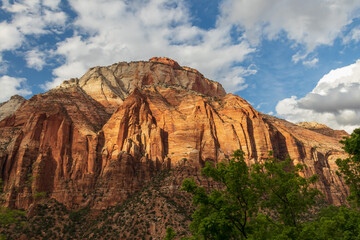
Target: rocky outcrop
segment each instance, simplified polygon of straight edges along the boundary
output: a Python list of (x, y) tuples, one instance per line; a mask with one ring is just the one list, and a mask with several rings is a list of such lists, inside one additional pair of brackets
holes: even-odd
[(178, 63), (168, 58), (153, 58), (148, 62), (122, 62), (106, 67), (95, 67), (91, 69), (83, 76), (79, 79), (71, 79), (62, 84), (57, 88), (65, 88), (73, 86), (78, 86), (86, 93), (105, 107), (109, 113), (114, 112), (119, 106), (136, 88), (140, 89), (147, 86), (161, 86), (165, 88), (169, 86), (179, 87), (197, 92), (202, 94), (220, 98), (225, 96), (226, 92), (219, 83), (206, 79), (203, 75), (196, 71), (189, 71), (188, 68), (184, 69), (180, 67)]
[(297, 125), (310, 130), (320, 133), (324, 135), (336, 138), (341, 139), (344, 137), (350, 136), (349, 135), (346, 131), (342, 130), (334, 130), (323, 124), (322, 124), (315, 122), (299, 122), (301, 123), (297, 123)]
[(0, 121), (6, 117), (14, 113), (17, 109), (26, 99), (18, 95), (15, 95), (11, 97), (10, 100), (6, 101), (7, 102), (0, 103)]
[(118, 63), (107, 67), (95, 67), (79, 79), (73, 79), (64, 82), (61, 86), (46, 93), (37, 95), (27, 101), (13, 114), (0, 122), (0, 172), (3, 180), (7, 204), (14, 207), (27, 208), (35, 201), (38, 193), (43, 193), (72, 208), (89, 205), (95, 208), (101, 208), (120, 203), (139, 190), (157, 171), (187, 164), (196, 170), (202, 167), (207, 160), (217, 162), (229, 157), (237, 149), (243, 150), (249, 163), (268, 159), (268, 151), (273, 151), (276, 158), (284, 158), (289, 156), (296, 162), (307, 163), (307, 176), (317, 173), (321, 177), (318, 186), (325, 194), (328, 200), (334, 203), (344, 202), (347, 191), (341, 179), (335, 174), (336, 168), (335, 159), (345, 155), (336, 138), (318, 133), (276, 118), (259, 113), (247, 102), (239, 96), (226, 93), (219, 83), (210, 81), (197, 72), (182, 68), (175, 61), (156, 58), (149, 62)]

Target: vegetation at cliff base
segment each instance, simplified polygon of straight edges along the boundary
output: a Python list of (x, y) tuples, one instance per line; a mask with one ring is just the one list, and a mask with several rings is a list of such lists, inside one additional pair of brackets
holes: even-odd
[(341, 176), (345, 179), (346, 184), (348, 184), (350, 188), (350, 194), (348, 199), (350, 202), (360, 208), (360, 129), (355, 129), (350, 137), (346, 137), (343, 141), (340, 142), (344, 144), (344, 149), (349, 155), (349, 157), (345, 159), (337, 159), (336, 162), (339, 168), (337, 174)]
[[(337, 159), (338, 173), (349, 186), (350, 194), (347, 205), (339, 206), (326, 205), (321, 192), (316, 188), (318, 177), (315, 175), (308, 178), (304, 178), (307, 167), (303, 164), (294, 164), (291, 159), (277, 160), (270, 153), (269, 158), (251, 165), (247, 164), (241, 151), (235, 151), (232, 158), (218, 163), (208, 162), (202, 170), (202, 175), (192, 172), (184, 160), (184, 166), (160, 172), (143, 189), (126, 201), (117, 206), (106, 208), (94, 214), (89, 207), (75, 209), (71, 211), (61, 204), (52, 199), (47, 199), (46, 194), (38, 193), (39, 199), (34, 216), (25, 216), (24, 212), (5, 208), (0, 208), (0, 239), (18, 239), (25, 236), (30, 239), (150, 239), (156, 234), (168, 240), (173, 239), (281, 239), (315, 240), (334, 239), (360, 240), (360, 213), (359, 209), (360, 169), (360, 130), (355, 130), (353, 134), (342, 141), (345, 151), (349, 154), (347, 159)], [(176, 183), (180, 184), (184, 178), (178, 180), (175, 176), (196, 176), (183, 182), (182, 192), (163, 187)]]
[(348, 138), (341, 141), (344, 145), (344, 150), (349, 154), (349, 158), (343, 160), (339, 159), (336, 162), (339, 168), (338, 174), (342, 176), (350, 187), (350, 195), (348, 200), (353, 203), (351, 209), (347, 205), (341, 206), (324, 205), (322, 193), (314, 187), (317, 180), (316, 174), (309, 178), (302, 177), (307, 166), (301, 164), (293, 165), (291, 158), (281, 161), (271, 156), (268, 160), (248, 166), (241, 151), (235, 151), (232, 158), (221, 162), (215, 165), (208, 161), (202, 171), (203, 175), (215, 182), (211, 188), (200, 187), (194, 179), (186, 179), (183, 183), (183, 190), (193, 195), (193, 203), (196, 208), (189, 226), (192, 236), (185, 239), (303, 239), (360, 239), (360, 212), (358, 208), (360, 204), (360, 129), (356, 129)]
[(280, 161), (272, 157), (264, 162), (248, 166), (245, 162), (242, 151), (235, 151), (232, 159), (221, 162), (214, 167), (209, 161), (202, 170), (202, 174), (212, 179), (219, 185), (208, 192), (204, 187), (198, 186), (193, 179), (188, 179), (183, 182), (183, 189), (193, 195), (193, 203), (197, 208), (194, 214), (190, 229), (193, 235), (192, 239), (266, 239), (277, 238), (281, 236), (292, 238), (300, 233), (303, 220), (311, 217), (311, 209), (320, 198), (320, 191), (311, 186), (317, 179), (316, 175), (308, 179), (300, 176), (300, 172), (304, 169), (306, 165), (299, 164), (293, 167), (291, 159)]
[[(14, 210), (6, 207), (1, 206), (0, 209), (0, 227), (7, 227), (8, 225), (20, 222), (20, 219), (25, 215), (23, 211), (18, 210)], [(0, 180), (0, 202), (4, 201), (3, 200), (2, 196), (3, 192), (3, 183), (1, 179)], [(4, 235), (0, 234), (0, 240), (5, 239), (7, 238)]]

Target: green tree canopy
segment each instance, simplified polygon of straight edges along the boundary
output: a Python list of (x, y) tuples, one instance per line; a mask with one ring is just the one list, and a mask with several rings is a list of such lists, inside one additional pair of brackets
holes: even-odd
[(360, 207), (360, 129), (355, 129), (351, 135), (340, 142), (344, 144), (343, 148), (349, 155), (349, 157), (345, 159), (336, 159), (336, 163), (340, 169), (336, 173), (341, 176), (345, 179), (346, 184), (348, 184), (350, 188), (350, 194), (348, 200), (353, 203), (358, 207)]
[(293, 237), (301, 231), (301, 222), (320, 195), (319, 191), (311, 186), (317, 179), (315, 175), (309, 179), (300, 176), (300, 172), (304, 170), (305, 166), (300, 164), (293, 166), (291, 160), (280, 161), (271, 157), (263, 162), (248, 166), (241, 151), (235, 151), (232, 158), (214, 165), (208, 162), (202, 170), (202, 174), (214, 181), (218, 188), (208, 189), (198, 186), (193, 179), (188, 179), (183, 182), (183, 189), (193, 195), (193, 204), (197, 207), (193, 215), (193, 220), (190, 225), (190, 230), (193, 235), (192, 239), (275, 239), (282, 235), (287, 239)]

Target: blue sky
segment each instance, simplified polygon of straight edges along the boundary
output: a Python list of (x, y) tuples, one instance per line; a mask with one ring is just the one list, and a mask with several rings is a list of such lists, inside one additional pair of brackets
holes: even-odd
[(0, 102), (5, 101), (15, 94), (20, 94), (28, 98), (35, 94), (45, 91), (72, 77), (80, 77), (91, 67), (99, 65), (108, 65), (121, 61), (146, 60), (154, 56), (166, 56), (178, 61), (180, 65), (196, 68), (210, 79), (220, 82), (226, 90), (242, 97), (251, 103), (257, 110), (295, 122), (306, 121), (318, 121), (336, 129), (344, 129), (350, 132), (356, 127), (360, 127), (360, 1), (354, 0), (196, 0), (85, 0), (1, 0), (0, 8)]

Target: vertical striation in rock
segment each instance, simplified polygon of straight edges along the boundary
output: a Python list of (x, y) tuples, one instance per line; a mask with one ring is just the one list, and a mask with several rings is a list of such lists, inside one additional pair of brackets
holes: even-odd
[(344, 202), (347, 191), (341, 179), (335, 173), (336, 169), (335, 158), (345, 156), (337, 137), (322, 134), (258, 112), (247, 102), (239, 96), (226, 93), (220, 84), (209, 80), (196, 70), (181, 66), (173, 60), (166, 58), (154, 58), (147, 62), (118, 63), (107, 67), (97, 67), (90, 69), (81, 79), (70, 79), (57, 88), (43, 94), (39, 94), (26, 101), (11, 115), (0, 121), (0, 175), (4, 182), (6, 204), (17, 208), (28, 208), (35, 199), (36, 193), (45, 192), (48, 196), (73, 208), (90, 204), (93, 208), (101, 208), (121, 202), (140, 189), (158, 170), (171, 168), (186, 163), (196, 169), (201, 168), (206, 161), (217, 162), (229, 157), (235, 149), (241, 149), (249, 163), (266, 160), (269, 151), (273, 151), (275, 156), (282, 159), (289, 156), (296, 162), (302, 162), (308, 165), (306, 175), (317, 173), (320, 177), (319, 187), (325, 194), (328, 200), (334, 203)]

